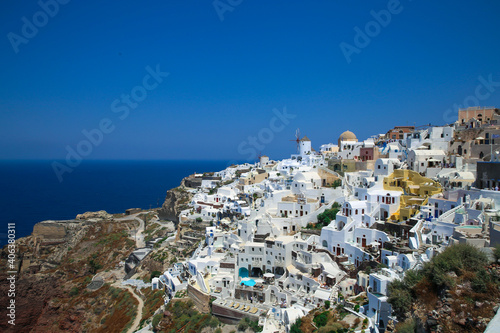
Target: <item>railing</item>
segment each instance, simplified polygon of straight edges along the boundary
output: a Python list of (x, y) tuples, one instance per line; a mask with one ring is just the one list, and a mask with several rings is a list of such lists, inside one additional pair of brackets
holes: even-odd
[(456, 211), (465, 206), (462, 205), (464, 204), (460, 205), (447, 211), (440, 216), (439, 219), (443, 221), (450, 217), (453, 213), (454, 215)]

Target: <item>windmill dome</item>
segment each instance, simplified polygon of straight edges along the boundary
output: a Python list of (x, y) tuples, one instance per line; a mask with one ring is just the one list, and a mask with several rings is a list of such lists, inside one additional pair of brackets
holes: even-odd
[(342, 141), (353, 141), (357, 142), (358, 141), (356, 136), (353, 132), (349, 131), (345, 131), (339, 136), (338, 143), (339, 147)]

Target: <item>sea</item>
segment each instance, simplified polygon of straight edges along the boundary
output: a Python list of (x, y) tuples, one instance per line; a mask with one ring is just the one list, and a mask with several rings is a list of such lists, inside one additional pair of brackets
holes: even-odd
[(57, 220), (74, 219), (78, 214), (90, 211), (104, 210), (110, 213), (124, 213), (127, 208), (139, 208), (148, 209), (162, 206), (167, 190), (178, 186), (183, 178), (191, 174), (224, 170), (229, 165), (228, 161), (181, 161), (177, 160), (163, 161), (98, 161), (84, 160), (70, 173), (65, 173), (60, 182), (53, 169), (51, 161), (0, 161), (0, 246), (6, 245), (8, 238), (8, 224), (13, 223), (16, 238), (30, 235), (36, 223), (46, 220)]

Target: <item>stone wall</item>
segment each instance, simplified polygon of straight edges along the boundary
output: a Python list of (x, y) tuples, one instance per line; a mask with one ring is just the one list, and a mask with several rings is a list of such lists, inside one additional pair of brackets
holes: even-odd
[(243, 313), (239, 311), (221, 306), (217, 304), (213, 304), (212, 309), (213, 316), (214, 315), (220, 317), (237, 321), (244, 317), (248, 317), (251, 320), (259, 320), (259, 316), (248, 313)]
[(195, 305), (198, 310), (199, 311), (203, 313), (210, 313), (210, 304), (209, 306), (210, 295), (206, 294), (192, 286), (188, 284), (187, 288), (187, 292), (188, 296), (192, 299)]
[(55, 223), (46, 223), (43, 222), (35, 224), (32, 235), (35, 237), (39, 237), (45, 240), (51, 240), (64, 239), (67, 234), (66, 227), (63, 225)]

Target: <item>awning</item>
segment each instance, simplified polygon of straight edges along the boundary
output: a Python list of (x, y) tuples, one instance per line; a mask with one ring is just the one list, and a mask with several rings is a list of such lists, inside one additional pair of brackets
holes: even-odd
[(295, 266), (291, 265), (287, 266), (287, 269), (290, 274), (296, 274), (300, 273), (300, 269), (299, 271)]
[(330, 292), (323, 290), (322, 290), (318, 288), (315, 292), (314, 295), (315, 298), (325, 300), (329, 300), (330, 296)]

